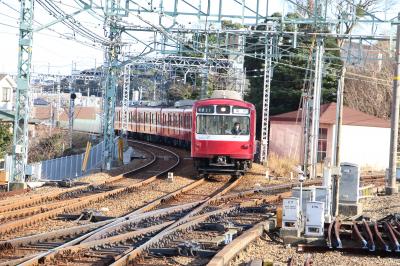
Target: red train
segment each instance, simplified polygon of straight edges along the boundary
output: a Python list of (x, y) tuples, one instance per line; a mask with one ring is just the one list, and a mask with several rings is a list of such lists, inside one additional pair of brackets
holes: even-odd
[[(211, 173), (228, 173), (235, 176), (242, 174), (251, 167), (256, 149), (255, 136), (255, 107), (250, 103), (239, 100), (215, 98), (196, 101), (193, 106), (178, 108), (144, 107), (130, 107), (128, 117), (128, 132), (129, 136), (139, 139), (187, 148), (191, 148), (191, 155), (197, 169), (202, 176)], [(115, 130), (121, 130), (121, 115), (120, 108), (116, 108)]]

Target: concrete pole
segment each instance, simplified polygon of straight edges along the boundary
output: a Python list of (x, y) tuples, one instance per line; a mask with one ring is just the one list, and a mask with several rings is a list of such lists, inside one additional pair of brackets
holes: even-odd
[(206, 34), (205, 37), (205, 44), (204, 57), (203, 57), (206, 63), (205, 64), (202, 69), (202, 80), (200, 94), (200, 99), (204, 99), (207, 97), (208, 85), (208, 50), (208, 34)]
[(57, 98), (58, 96), (57, 100), (56, 115), (56, 121), (57, 119), (56, 125), (59, 126), (60, 124), (60, 116), (61, 100), (61, 78), (58, 78), (57, 91)]
[(309, 178), (317, 178), (317, 167), (318, 145), (319, 136), (320, 118), (320, 107), (321, 99), (322, 83), (323, 61), (323, 55), (324, 51), (323, 44), (323, 39), (317, 41), (317, 45), (315, 55), (315, 66), (314, 89), (313, 94), (312, 113), (311, 130), (311, 135), (310, 152), (311, 150), (310, 159), (311, 169), (310, 173)]
[[(396, 48), (396, 64), (393, 81), (393, 92), (391, 116), (391, 126), (390, 149), (389, 174), (385, 190), (387, 195), (390, 195), (398, 193), (398, 189), (396, 183), (397, 154), (398, 138), (399, 109), (400, 99), (400, 92), (399, 94), (400, 84), (399, 82), (400, 78), (400, 24), (397, 25)], [(400, 19), (400, 12), (398, 15), (398, 19)]]
[(333, 164), (337, 171), (334, 176), (333, 191), (334, 198), (333, 201), (334, 207), (333, 205), (332, 211), (333, 216), (337, 216), (339, 213), (339, 191), (340, 175), (338, 172), (340, 168), (340, 151), (341, 133), (343, 113), (343, 105), (344, 87), (344, 83), (346, 70), (346, 66), (343, 65), (340, 79), (338, 85), (337, 93), (336, 114), (336, 120), (335, 143), (335, 147), (334, 160)]

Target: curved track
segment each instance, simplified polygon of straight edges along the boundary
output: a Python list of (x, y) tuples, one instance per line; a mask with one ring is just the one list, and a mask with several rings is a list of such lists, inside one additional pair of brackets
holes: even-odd
[[(156, 164), (160, 160), (151, 150), (152, 159), (146, 164), (124, 173), (113, 177), (111, 181), (105, 182), (108, 185), (112, 184), (114, 188), (109, 190), (68, 200), (64, 200), (62, 204), (57, 203), (53, 203), (49, 206), (45, 201), (64, 195), (58, 192), (43, 196), (35, 196), (17, 203), (12, 203), (12, 199), (0, 206), (7, 210), (13, 208), (17, 208), (17, 210), (0, 213), (0, 215), (6, 223), (0, 225), (0, 231), (4, 233), (10, 233), (34, 224), (39, 224), (44, 221), (63, 213), (81, 209), (86, 206), (97, 201), (104, 200), (111, 197), (116, 198), (121, 194), (128, 192), (156, 181), (158, 176), (168, 172), (179, 164), (180, 160), (179, 156), (175, 153), (166, 149), (149, 144), (143, 143), (139, 145), (147, 145), (148, 148), (157, 149), (157, 151), (162, 150), (170, 156), (174, 160), (163, 160), (163, 162)], [(51, 239), (60, 238), (61, 242), (47, 245), (50, 250), (53, 247), (58, 246), (71, 239), (71, 236), (77, 236), (96, 227), (89, 226), (78, 226), (71, 230), (64, 230), (59, 236), (57, 232), (52, 232), (40, 234), (30, 237), (21, 238), (13, 243), (24, 243), (24, 245), (31, 241), (32, 243), (45, 242)], [(134, 173), (140, 173), (144, 170), (148, 170), (150, 166), (155, 167), (159, 171), (151, 171), (152, 175), (138, 182), (133, 183), (131, 180), (131, 185), (119, 187), (115, 185), (125, 177), (130, 176)], [(2, 252), (0, 256), (4, 260), (9, 260), (19, 255), (9, 257), (6, 253)], [(3, 248), (9, 246), (10, 241), (2, 241), (0, 244)], [(81, 186), (77, 188), (67, 189), (68, 192), (80, 190), (86, 186)], [(43, 206), (28, 207), (35, 203), (28, 202), (32, 201), (38, 204), (43, 204)], [(24, 217), (29, 213), (37, 210), (39, 213)], [(18, 219), (18, 212), (22, 213), (22, 219)], [(15, 220), (6, 220), (11, 217)], [(31, 248), (35, 252), (35, 246)], [(41, 250), (40, 246), (37, 250)], [(126, 185), (126, 182), (121, 183)], [(96, 226), (101, 226), (101, 223)]]
[[(45, 256), (53, 253), (62, 248), (72, 246), (86, 238), (90, 243), (90, 236), (97, 232), (97, 235), (103, 235), (108, 232), (107, 228), (114, 226), (126, 220), (135, 221), (138, 215), (162, 205), (166, 206), (169, 202), (179, 200), (180, 195), (187, 193), (192, 190), (198, 189), (203, 185), (211, 183), (201, 178), (182, 188), (172, 192), (151, 202), (131, 213), (120, 218), (94, 224), (85, 225), (67, 229), (58, 230), (53, 232), (40, 234), (39, 235), (0, 242), (0, 246), (3, 250), (2, 254), (4, 259), (11, 260), (6, 265), (15, 265), (27, 260), (31, 259), (31, 262), (26, 262), (28, 266), (32, 261), (38, 261)], [(204, 203), (210, 196), (203, 195), (203, 200), (179, 206), (172, 206), (175, 204), (170, 204), (172, 207), (160, 209), (149, 213), (144, 217), (154, 217), (150, 215), (163, 215), (172, 211), (181, 212), (186, 208), (192, 208), (200, 203)], [(227, 191), (226, 185), (220, 185), (212, 191), (208, 189), (207, 193), (221, 195)], [(163, 171), (165, 173), (178, 165), (179, 161), (173, 164), (168, 163), (168, 168)], [(14, 248), (13, 255), (6, 258), (7, 252), (11, 247)], [(176, 159), (180, 157), (175, 154)], [(164, 148), (156, 147), (159, 150)], [(150, 147), (155, 145), (148, 144)], [(41, 250), (43, 253), (38, 254)], [(234, 182), (236, 185), (238, 181)], [(124, 239), (122, 237), (117, 239)]]

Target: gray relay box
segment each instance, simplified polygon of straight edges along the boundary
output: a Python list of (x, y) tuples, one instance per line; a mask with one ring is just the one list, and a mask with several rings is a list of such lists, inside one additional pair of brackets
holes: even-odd
[(341, 173), (339, 193), (339, 201), (342, 203), (358, 203), (359, 197), (360, 175), (359, 165), (348, 163), (341, 163)]

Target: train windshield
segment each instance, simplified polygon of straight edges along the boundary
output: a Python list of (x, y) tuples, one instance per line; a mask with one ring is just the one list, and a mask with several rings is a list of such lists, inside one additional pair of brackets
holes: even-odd
[(249, 135), (250, 120), (248, 116), (221, 115), (220, 115), (197, 115), (197, 134), (218, 135)]

